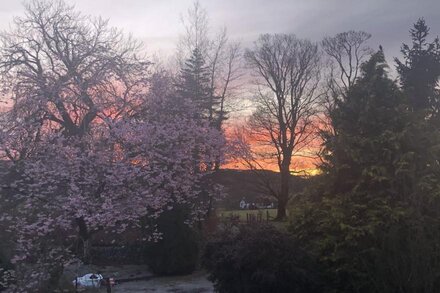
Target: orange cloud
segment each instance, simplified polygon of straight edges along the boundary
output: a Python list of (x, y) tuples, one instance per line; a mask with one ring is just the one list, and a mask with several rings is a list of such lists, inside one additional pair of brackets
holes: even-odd
[[(316, 175), (320, 172), (317, 166), (320, 163), (317, 154), (321, 146), (321, 142), (317, 139), (309, 142), (299, 150), (292, 156), (291, 171), (293, 174), (300, 175)], [(259, 169), (271, 170), (272, 171), (279, 172), (279, 167), (277, 161), (274, 147), (267, 143), (264, 143), (265, 139), (264, 137), (257, 137), (255, 134), (249, 135), (244, 134), (246, 142), (254, 152), (266, 155), (260, 156), (255, 160), (255, 165)], [(244, 170), (252, 168), (246, 161), (240, 158), (229, 158), (226, 163), (222, 165), (222, 168), (227, 169), (233, 169)], [(240, 128), (239, 126), (231, 124), (224, 129), (227, 140), (232, 140), (237, 134), (237, 127)]]

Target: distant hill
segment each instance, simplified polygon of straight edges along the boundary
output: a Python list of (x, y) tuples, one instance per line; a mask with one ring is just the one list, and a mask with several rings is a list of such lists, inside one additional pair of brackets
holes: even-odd
[[(220, 201), (217, 206), (221, 208), (234, 209), (238, 209), (240, 200), (244, 197), (246, 202), (254, 202), (256, 203), (264, 201), (266, 197), (266, 201), (270, 201), (276, 203), (276, 199), (270, 196), (270, 193), (266, 187), (269, 183), (274, 189), (279, 186), (279, 180), (277, 172), (262, 170), (259, 171), (245, 170), (223, 169), (216, 172), (213, 176), (213, 181), (224, 186), (227, 194), (225, 198)], [(291, 183), (291, 192), (296, 193), (301, 192), (307, 186), (309, 181), (307, 178), (296, 176), (292, 176)]]

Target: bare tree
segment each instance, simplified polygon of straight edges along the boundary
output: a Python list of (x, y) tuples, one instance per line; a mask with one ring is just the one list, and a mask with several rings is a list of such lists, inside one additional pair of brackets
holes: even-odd
[(240, 86), (239, 80), (243, 75), (242, 66), (242, 52), (240, 43), (236, 42), (230, 42), (227, 37), (226, 29), (224, 29), (217, 37), (213, 44), (212, 49), (208, 57), (211, 79), (211, 87), (210, 85), (211, 96), (217, 98), (218, 102), (217, 116), (215, 120), (215, 125), (218, 130), (222, 130), (223, 123), (227, 118), (227, 113), (234, 110), (232, 98), (234, 97), (237, 90)]
[(245, 56), (255, 75), (258, 88), (258, 94), (256, 100), (256, 109), (250, 120), (250, 129), (254, 141), (260, 145), (260, 157), (270, 157), (275, 158), (280, 172), (280, 186), (276, 193), (278, 204), (277, 219), (282, 221), (286, 216), (286, 206), (289, 200), (289, 188), (292, 157), (299, 154), (314, 138), (313, 124), (317, 109), (316, 104), (319, 97), (317, 91), (319, 80), (319, 71), (320, 57), (318, 45), (306, 40), (297, 39), (294, 35), (277, 34), (260, 36), (253, 49), (247, 50)]
[[(81, 136), (89, 131), (91, 124), (99, 120), (106, 121), (130, 114), (138, 107), (146, 89), (148, 63), (139, 56), (140, 44), (108, 25), (106, 20), (84, 16), (62, 1), (34, 1), (27, 4), (25, 17), (14, 18), (14, 29), (8, 32), (3, 32), (0, 37), (0, 81), (4, 95), (3, 99), (12, 105), (4, 115), (2, 127), (4, 131), (20, 133), (27, 132), (26, 139), (37, 140), (42, 131), (61, 131), (67, 136)], [(29, 151), (24, 143), (22, 149), (9, 150), (9, 157), (19, 158), (18, 153)], [(24, 121), (26, 125), (23, 130), (16, 125), (24, 125)]]
[(325, 37), (321, 43), (323, 50), (327, 57), (327, 66), (328, 70), (326, 78), (326, 86), (325, 93), (322, 97), (321, 103), (321, 115), (319, 115), (321, 139), (324, 143), (318, 152), (318, 156), (323, 162), (327, 152), (326, 147), (326, 143), (331, 141), (333, 136), (339, 132), (334, 127), (332, 120), (332, 113), (337, 105), (338, 101), (344, 100), (348, 92), (356, 81), (358, 77), (361, 65), (365, 60), (374, 51), (366, 44), (371, 37), (371, 34), (361, 31), (356, 31), (350, 30), (350, 31), (339, 33), (332, 37)]
[(207, 12), (201, 5), (199, 1), (195, 1), (192, 6), (187, 11), (186, 15), (181, 16), (181, 21), (186, 32), (181, 36), (177, 45), (177, 61), (180, 68), (186, 58), (189, 58), (192, 52), (197, 48), (205, 57), (212, 46), (212, 41), (209, 36), (209, 21)]
[(358, 77), (360, 66), (367, 56), (369, 56), (372, 52), (371, 48), (366, 43), (371, 37), (371, 35), (362, 31), (356, 31), (350, 30), (350, 31), (339, 33), (332, 37), (325, 37), (322, 42), (322, 48), (328, 57), (330, 70), (327, 82), (330, 93), (328, 102), (330, 107), (334, 107), (334, 100), (340, 98), (344, 98)]

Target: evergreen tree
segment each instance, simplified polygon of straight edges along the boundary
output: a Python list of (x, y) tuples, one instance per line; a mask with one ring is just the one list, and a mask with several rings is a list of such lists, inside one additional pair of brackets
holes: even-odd
[(317, 256), (326, 269), (331, 289), (340, 292), (435, 292), (439, 279), (440, 267), (438, 245), (439, 213), (440, 203), (438, 199), (439, 187), (438, 148), (433, 148), (435, 139), (418, 126), (428, 122), (406, 110), (405, 97), (394, 82), (387, 77), (385, 59), (381, 49), (362, 66), (362, 76), (347, 94), (346, 100), (338, 104), (332, 118), (339, 130), (338, 136), (327, 144), (329, 151), (323, 185), (313, 192), (323, 195), (316, 203), (307, 205), (295, 217), (292, 229)]
[(412, 43), (411, 48), (408, 44), (403, 44), (401, 51), (403, 55), (403, 62), (396, 58), (397, 68), (399, 74), (402, 87), (408, 97), (410, 106), (414, 111), (425, 110), (428, 115), (439, 115), (440, 92), (437, 87), (440, 76), (440, 44), (438, 36), (431, 43), (427, 39), (429, 33), (429, 29), (422, 17), (414, 25), (410, 32)]
[(201, 52), (198, 48), (195, 48), (189, 58), (181, 69), (179, 82), (177, 83), (178, 93), (181, 98), (191, 100), (196, 108), (196, 112), (199, 117), (197, 118), (207, 119), (213, 124), (217, 116), (217, 108), (220, 100), (213, 94), (211, 87), (211, 83), (209, 69), (205, 64), (204, 58)]
[[(344, 101), (340, 101), (331, 115), (334, 124), (339, 130), (338, 136), (327, 143), (328, 151), (326, 170), (334, 178), (333, 187), (333, 192), (344, 192), (352, 189), (358, 184), (360, 179), (364, 177), (371, 177), (374, 174), (383, 177), (391, 177), (394, 171), (391, 166), (394, 160), (395, 146), (393, 139), (397, 132), (402, 132), (403, 124), (400, 108), (403, 100), (400, 91), (393, 81), (387, 77), (387, 68), (382, 49), (371, 57), (369, 61), (362, 65), (362, 76), (348, 93), (347, 97)], [(373, 181), (369, 178), (368, 183), (373, 185)], [(382, 179), (380, 185), (385, 184)], [(376, 186), (378, 190), (383, 187)]]
[(344, 101), (338, 101), (330, 118), (338, 132), (336, 136), (328, 135), (325, 142), (326, 152), (323, 176), (315, 179), (318, 183), (309, 191), (307, 200), (293, 210), (291, 230), (301, 239), (308, 250), (314, 253), (325, 269), (329, 292), (437, 292), (440, 285), (440, 186), (440, 135), (439, 118), (440, 100), (438, 91), (440, 48), (438, 38), (429, 44), (427, 40), (429, 29), (421, 18), (410, 32), (413, 40), (412, 47), (403, 45), (404, 62), (396, 60), (402, 88), (388, 78), (385, 60), (382, 50), (373, 55), (369, 61), (363, 64), (361, 76), (350, 89)]
[(426, 40), (430, 30), (423, 19), (419, 19), (409, 33), (413, 41), (412, 48), (406, 45), (402, 47), (404, 63), (396, 59), (398, 72), (400, 76), (403, 92), (408, 102), (408, 107), (411, 111), (405, 133), (404, 157), (399, 161), (398, 177), (402, 192), (405, 196), (407, 203), (411, 208), (411, 216), (407, 222), (413, 241), (409, 241), (412, 245), (411, 257), (414, 261), (414, 270), (420, 273), (414, 275), (421, 280), (413, 279), (413, 283), (424, 282), (426, 287), (414, 287), (413, 292), (429, 292), (437, 292), (440, 281), (440, 255), (438, 247), (440, 240), (438, 233), (440, 225), (440, 92), (438, 88), (440, 75), (440, 45), (438, 37), (430, 43)]

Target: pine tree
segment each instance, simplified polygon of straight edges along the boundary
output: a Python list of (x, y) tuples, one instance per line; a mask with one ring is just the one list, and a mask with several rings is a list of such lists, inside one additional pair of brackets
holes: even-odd
[(338, 292), (388, 292), (386, 291), (377, 291), (372, 280), (377, 281), (379, 275), (375, 266), (377, 260), (381, 260), (379, 246), (390, 228), (400, 216), (401, 210), (398, 191), (395, 187), (395, 177), (396, 167), (395, 162), (399, 160), (402, 134), (404, 130), (406, 115), (402, 111), (403, 97), (397, 85), (387, 76), (387, 66), (383, 52), (380, 50), (361, 66), (361, 76), (348, 92), (345, 101), (340, 101), (332, 115), (332, 120), (339, 132), (327, 145), (329, 149), (327, 160), (327, 172), (324, 176), (322, 187), (315, 192), (323, 196), (316, 204), (303, 210), (292, 227), (295, 233), (308, 241), (309, 248), (317, 253), (319, 259), (327, 269), (329, 284)]
[(213, 123), (214, 123), (217, 116), (217, 108), (219, 103), (219, 99), (214, 94), (211, 88), (211, 83), (209, 69), (206, 65), (204, 58), (201, 52), (198, 48), (195, 48), (190, 56), (181, 69), (179, 82), (177, 83), (178, 93), (181, 98), (191, 100), (196, 108), (196, 112), (201, 119), (206, 119)]
[[(304, 240), (311, 250), (316, 252), (320, 261), (325, 265), (329, 283), (338, 292), (436, 292), (440, 270), (440, 254), (438, 250), (440, 222), (440, 147), (438, 131), (426, 116), (419, 115), (412, 102), (386, 74), (386, 65), (383, 51), (378, 51), (362, 67), (362, 75), (348, 93), (346, 100), (339, 103), (332, 117), (339, 130), (338, 136), (328, 143), (328, 160), (322, 186), (315, 191), (316, 203), (302, 208), (291, 229)], [(415, 81), (407, 79), (408, 84)]]
[(359, 182), (360, 177), (366, 174), (375, 174), (381, 177), (391, 175), (393, 171), (390, 166), (393, 160), (394, 144), (392, 140), (396, 133), (402, 131), (403, 123), (399, 108), (403, 100), (397, 85), (387, 77), (386, 65), (383, 52), (381, 49), (371, 57), (369, 61), (362, 65), (362, 76), (348, 93), (347, 98), (337, 104), (337, 108), (332, 112), (332, 121), (339, 131), (337, 136), (327, 143), (329, 152), (327, 170), (335, 177), (334, 186), (334, 192), (350, 190)]
[(396, 57), (397, 67), (403, 91), (411, 111), (406, 132), (404, 151), (406, 152), (405, 161), (401, 162), (399, 172), (403, 176), (402, 183), (405, 187), (404, 191), (411, 200), (411, 204), (419, 209), (419, 215), (427, 214), (420, 209), (431, 208), (424, 206), (427, 202), (432, 203), (432, 198), (440, 194), (440, 105), (440, 92), (438, 88), (440, 76), (440, 42), (437, 36), (432, 42), (426, 41), (430, 30), (423, 19), (419, 19), (410, 31), (412, 42), (412, 48), (404, 44), (402, 50), (404, 62), (399, 61)]
[(410, 31), (410, 35), (412, 40), (412, 47), (404, 43), (401, 49), (403, 56), (403, 62), (396, 58), (397, 68), (399, 74), (402, 87), (409, 100), (409, 104), (414, 111), (418, 111), (423, 110), (427, 112), (427, 115), (438, 115), (440, 110), (440, 93), (437, 87), (440, 76), (440, 46), (439, 37), (435, 38), (432, 42), (428, 42), (427, 38), (429, 34), (429, 28), (422, 17), (414, 25)]

